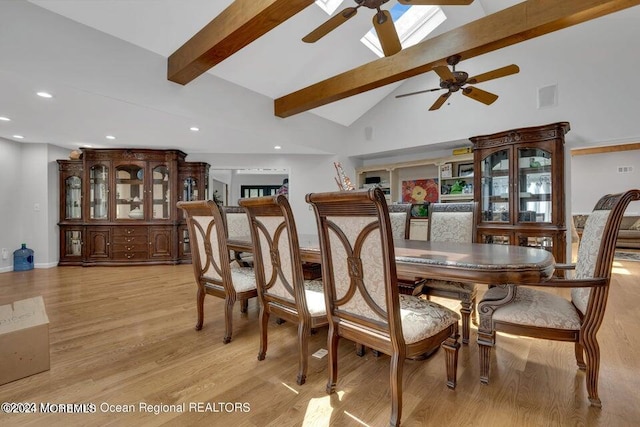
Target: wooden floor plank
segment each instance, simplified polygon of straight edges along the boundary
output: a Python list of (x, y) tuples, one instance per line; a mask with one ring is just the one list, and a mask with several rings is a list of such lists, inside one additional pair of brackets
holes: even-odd
[[(42, 294), (50, 321), (51, 370), (0, 386), (0, 402), (79, 403), (134, 405), (135, 412), (79, 414), (0, 414), (0, 425), (53, 426), (123, 426), (222, 425), (245, 426), (386, 426), (390, 413), (389, 356), (374, 357), (369, 351), (362, 359), (355, 355), (352, 342), (341, 340), (339, 374), (336, 396), (326, 396), (326, 359), (311, 358), (306, 385), (296, 385), (297, 363), (296, 327), (289, 323), (278, 325), (270, 320), (268, 355), (264, 361), (258, 361), (258, 306), (253, 300), (246, 315), (235, 309), (233, 342), (223, 345), (222, 301), (208, 296), (205, 302), (205, 322), (203, 330), (195, 331), (195, 290), (191, 265), (113, 268), (84, 268), (66, 267), (0, 274), (0, 304)], [(492, 356), (490, 385), (484, 386), (479, 383), (476, 329), (472, 327), (472, 344), (460, 348), (458, 386), (454, 392), (445, 388), (444, 352), (439, 351), (428, 360), (405, 362), (403, 424), (407, 426), (445, 425), (510, 426), (578, 425), (601, 426), (635, 425), (640, 419), (640, 409), (635, 401), (640, 384), (640, 343), (638, 335), (640, 292), (637, 281), (640, 270), (640, 262), (616, 262), (607, 312), (599, 336), (602, 354), (599, 391), (604, 405), (601, 410), (588, 406), (583, 372), (576, 370), (572, 344), (499, 335)], [(186, 412), (141, 412), (140, 402), (152, 405), (185, 405)], [(326, 327), (311, 337), (310, 352), (326, 347)], [(247, 411), (226, 411), (223, 404), (248, 404)], [(198, 412), (192, 405), (210, 404), (209, 412)], [(456, 309), (456, 302), (438, 300)]]

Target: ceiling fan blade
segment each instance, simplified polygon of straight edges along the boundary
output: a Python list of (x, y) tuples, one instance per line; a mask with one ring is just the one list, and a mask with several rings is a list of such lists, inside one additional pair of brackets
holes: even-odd
[(467, 80), (468, 83), (474, 84), (506, 76), (518, 73), (520, 70), (518, 66), (513, 64), (507, 66), (472, 77)]
[(391, 56), (401, 51), (402, 47), (394, 24), (390, 13), (385, 10), (380, 10), (373, 16), (373, 24), (385, 56)]
[(443, 66), (437, 66), (433, 67), (433, 71), (437, 73), (441, 80), (446, 81), (455, 81), (455, 77), (451, 70), (447, 66), (441, 65)]
[(439, 109), (446, 101), (451, 94), (451, 92), (447, 92), (438, 97), (438, 98), (434, 103), (429, 109), (429, 111), (433, 111)]
[(431, 88), (433, 89), (422, 90), (414, 92), (398, 95), (395, 96), (395, 98), (400, 98), (415, 95), (430, 92), (441, 90), (444, 88)]
[(463, 95), (464, 95), (482, 103), (489, 105), (496, 101), (498, 99), (498, 95), (491, 93), (475, 87), (469, 86), (462, 89)]
[(348, 7), (343, 10), (322, 24), (304, 37), (302, 40), (307, 43), (313, 43), (317, 41), (336, 28), (357, 14), (357, 9), (359, 6), (355, 7)]
[(448, 5), (467, 5), (471, 4), (474, 0), (398, 0), (400, 4), (411, 5), (441, 5), (439, 6)]

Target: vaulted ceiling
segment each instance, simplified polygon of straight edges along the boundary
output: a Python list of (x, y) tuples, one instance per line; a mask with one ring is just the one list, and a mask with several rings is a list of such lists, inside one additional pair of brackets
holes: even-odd
[[(202, 76), (185, 86), (166, 81), (167, 58), (229, 5), (232, 0), (31, 0), (25, 5), (17, 5), (24, 2), (0, 2), (0, 94), (0, 116), (13, 114), (22, 117), (22, 122), (0, 123), (0, 137), (17, 140), (13, 132), (24, 133), (26, 142), (48, 142), (63, 146), (76, 147), (85, 143), (99, 145), (107, 133), (118, 133), (118, 143), (162, 147), (179, 147), (196, 152), (265, 152), (260, 143), (260, 129), (269, 128), (271, 140), (281, 135), (290, 153), (313, 154), (336, 151), (328, 141), (399, 89), (407, 81), (401, 80), (310, 110), (312, 114), (305, 113), (284, 119), (273, 118), (274, 101), (321, 81), (377, 60), (376, 56), (361, 43), (360, 39), (371, 27), (371, 11), (365, 10), (314, 45), (301, 42), (302, 37), (327, 19), (328, 15), (316, 5), (311, 5), (218, 64)], [(443, 7), (448, 19), (431, 36), (437, 36), (515, 4), (519, 0), (475, 0), (471, 5)], [(54, 87), (56, 109), (31, 95), (35, 91)], [(234, 141), (233, 146), (211, 145), (214, 137), (222, 134)], [(202, 127), (198, 136), (183, 130), (191, 126)], [(309, 128), (324, 136), (310, 135)], [(390, 8), (396, 1), (392, 0), (383, 7)], [(351, 0), (346, 0), (341, 7), (350, 5)], [(495, 67), (508, 64), (508, 58)], [(553, 38), (546, 38), (545, 43), (553, 43)]]

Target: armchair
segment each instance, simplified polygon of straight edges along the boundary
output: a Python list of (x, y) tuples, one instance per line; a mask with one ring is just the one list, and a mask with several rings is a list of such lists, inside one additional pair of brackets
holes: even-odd
[[(534, 288), (512, 286), (491, 288), (485, 294), (478, 306), (480, 324), (478, 332), (481, 378), (481, 383), (488, 384), (491, 348), (495, 342), (495, 331), (502, 331), (507, 333), (551, 340), (574, 342), (576, 360), (579, 369), (586, 370), (586, 387), (591, 405), (601, 408), (601, 401), (598, 395), (598, 380), (600, 361), (600, 353), (597, 335), (605, 313), (617, 234), (624, 212), (630, 201), (640, 200), (640, 190), (631, 190), (624, 193), (604, 196), (598, 202), (587, 220), (578, 250), (574, 279), (552, 278), (540, 286), (571, 288), (571, 300)], [(557, 269), (569, 267), (558, 264)]]

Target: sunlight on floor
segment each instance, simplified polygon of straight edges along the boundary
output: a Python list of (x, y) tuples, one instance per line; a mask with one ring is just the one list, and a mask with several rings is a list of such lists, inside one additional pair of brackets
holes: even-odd
[(370, 426), (363, 421), (356, 417), (352, 414), (346, 411), (344, 413), (351, 418), (363, 426), (369, 427)]
[(281, 383), (284, 387), (288, 389), (297, 395), (299, 394), (299, 391), (296, 390), (290, 386), (284, 383)]
[(612, 274), (630, 275), (631, 274), (627, 269), (623, 267), (621, 262), (617, 261), (613, 262), (612, 270)]
[[(331, 415), (333, 411), (331, 404), (332, 395), (328, 395), (321, 398), (313, 398), (309, 401), (302, 426), (329, 426), (331, 423)], [(334, 400), (337, 396), (338, 401), (341, 401), (345, 391), (337, 391), (333, 397)]]

